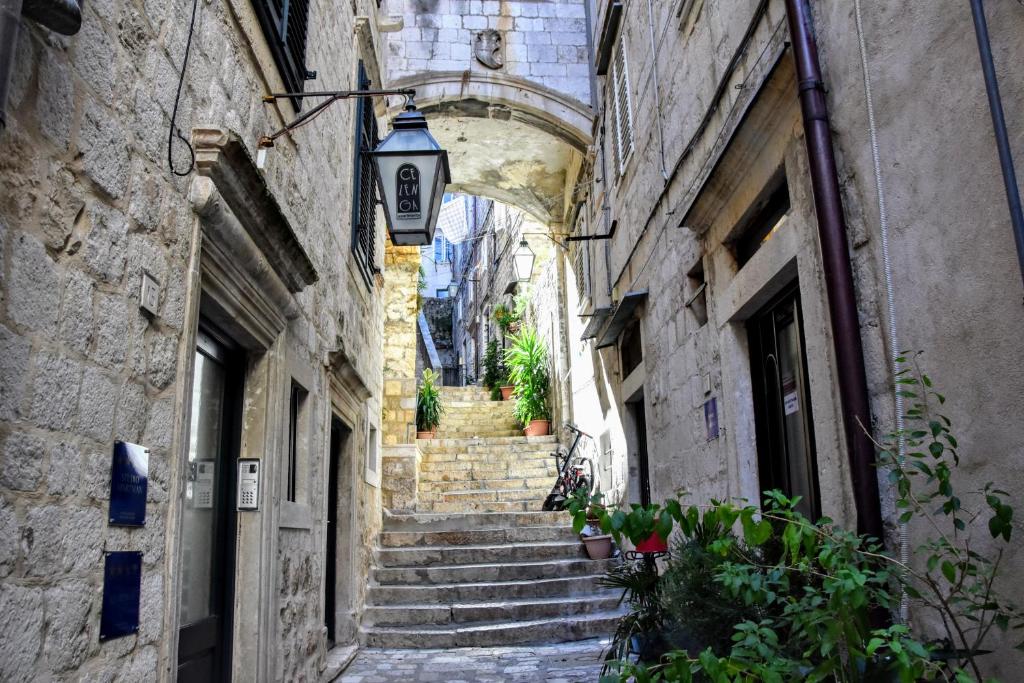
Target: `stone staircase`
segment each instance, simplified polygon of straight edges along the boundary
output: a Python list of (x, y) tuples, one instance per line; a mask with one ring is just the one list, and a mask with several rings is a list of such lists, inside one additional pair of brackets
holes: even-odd
[(562, 642), (611, 635), (619, 614), (618, 593), (596, 587), (596, 581), (612, 561), (589, 561), (566, 513), (539, 511), (555, 477), (554, 437), (523, 437), (512, 417), (512, 402), (492, 402), (485, 391), (475, 387), (443, 388), (441, 392), (447, 411), (436, 439), (417, 442), (422, 454), (417, 489), (417, 509), (410, 513), (385, 513), (362, 628), (362, 639), (366, 646), (396, 648), (437, 648)]

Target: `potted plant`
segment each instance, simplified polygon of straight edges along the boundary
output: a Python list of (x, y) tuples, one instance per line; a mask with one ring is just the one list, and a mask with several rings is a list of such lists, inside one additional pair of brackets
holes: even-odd
[(550, 410), (548, 404), (549, 376), (547, 367), (548, 357), (547, 348), (534, 329), (526, 327), (519, 335), (513, 338), (512, 346), (505, 351), (505, 360), (510, 379), (515, 385), (514, 395), (515, 401), (514, 415), (517, 421), (523, 425), (525, 436), (543, 436), (548, 434), (550, 429)]
[(422, 378), (422, 382), (417, 393), (416, 417), (417, 439), (430, 439), (434, 437), (437, 428), (445, 411), (440, 399), (440, 392), (437, 384), (440, 374), (430, 369), (424, 369)]
[(507, 374), (504, 364), (504, 359), (498, 348), (496, 340), (490, 340), (487, 344), (483, 359), (484, 373), (482, 379), (483, 386), (490, 390), (490, 397), (492, 401), (503, 400), (501, 388)]
[(517, 307), (515, 310), (504, 304), (499, 304), (492, 312), (492, 317), (499, 327), (503, 334), (518, 334), (521, 317)]
[(502, 362), (500, 365), (500, 375), (501, 379), (499, 388), (500, 392), (501, 400), (506, 401), (511, 400), (515, 387), (510, 378), (508, 369), (502, 356)]

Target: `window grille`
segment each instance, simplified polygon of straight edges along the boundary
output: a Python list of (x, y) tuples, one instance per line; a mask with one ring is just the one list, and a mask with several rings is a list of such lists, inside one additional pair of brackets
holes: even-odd
[(627, 62), (624, 47), (624, 35), (620, 34), (613, 57), (611, 72), (611, 102), (614, 130), (614, 147), (616, 166), (617, 170), (620, 175), (624, 172), (626, 164), (633, 150), (633, 124)]
[[(377, 189), (373, 161), (367, 154), (379, 144), (378, 129), (372, 100), (365, 98), (356, 98), (356, 136), (354, 168), (354, 182), (352, 249), (359, 270), (368, 288), (372, 288), (373, 276), (377, 269), (375, 263)], [(358, 85), (359, 89), (368, 89), (372, 84), (361, 61), (359, 65)]]
[[(315, 72), (307, 70), (305, 61), (308, 33), (309, 11), (309, 0), (252, 0), (254, 9), (270, 48), (271, 52), (287, 91), (292, 92), (299, 92), (303, 90), (305, 81), (316, 77)], [(301, 100), (292, 100), (297, 111), (301, 105)]]
[(579, 243), (576, 248), (574, 267), (578, 297), (580, 303), (591, 297), (591, 289), (589, 261), (589, 249), (586, 243)]

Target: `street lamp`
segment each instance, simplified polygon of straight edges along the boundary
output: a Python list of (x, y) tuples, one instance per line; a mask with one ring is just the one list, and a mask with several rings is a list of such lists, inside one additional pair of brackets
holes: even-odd
[(327, 99), (272, 134), (260, 137), (258, 144), (257, 166), (262, 168), (268, 148), (273, 147), (277, 138), (316, 117), (336, 101), (343, 99), (398, 95), (406, 96), (405, 110), (392, 121), (392, 132), (368, 155), (373, 159), (377, 183), (384, 206), (387, 225), (392, 243), (398, 246), (421, 246), (431, 244), (446, 184), (451, 181), (447, 154), (429, 132), (425, 117), (416, 108), (413, 102), (414, 91), (407, 89), (394, 90), (355, 90), (302, 93), (277, 93), (264, 96), (263, 101), (269, 103), (285, 97), (323, 97)]
[(448, 286), (448, 293), (450, 298), (455, 298), (458, 293), (459, 286), (457, 282), (453, 280)]
[(522, 239), (519, 246), (513, 256), (513, 264), (517, 279), (521, 282), (529, 281), (531, 277), (535, 258), (535, 253), (530, 249), (526, 240)]
[(384, 206), (388, 230), (393, 244), (397, 246), (428, 245), (432, 242), (446, 184), (451, 180), (447, 154), (429, 132), (425, 117), (415, 107), (410, 97), (405, 111), (396, 117), (392, 124), (393, 131), (370, 154), (376, 163), (378, 185)]

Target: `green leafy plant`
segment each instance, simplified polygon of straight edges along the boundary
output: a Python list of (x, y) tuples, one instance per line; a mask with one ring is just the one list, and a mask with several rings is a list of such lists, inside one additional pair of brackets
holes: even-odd
[[(952, 474), (960, 462), (959, 444), (952, 432), (952, 421), (940, 411), (947, 399), (933, 387), (932, 379), (920, 369), (919, 352), (896, 359), (903, 365), (896, 378), (897, 390), (909, 403), (902, 431), (891, 432), (880, 444), (879, 464), (889, 469), (889, 478), (897, 493), (896, 503), (902, 524), (918, 519), (929, 531), (926, 541), (915, 550), (924, 563), (903, 568), (901, 578), (908, 596), (939, 615), (944, 631), (944, 656), (963, 662), (974, 677), (982, 678), (977, 658), (993, 627), (1003, 631), (1024, 629), (1024, 614), (1018, 606), (1001, 596), (995, 585), (1004, 553), (1014, 528), (1013, 509), (1006, 501), (1009, 494), (990, 483), (970, 491), (955, 490)], [(986, 547), (977, 537), (982, 522), (990, 539), (991, 557), (981, 552)], [(1015, 645), (1024, 651), (1024, 642)]]
[(440, 397), (440, 391), (437, 384), (440, 374), (428, 368), (423, 371), (422, 380), (417, 393), (416, 418), (417, 431), (433, 432), (440, 423), (445, 410)]
[(548, 403), (549, 380), (548, 369), (548, 351), (543, 341), (532, 328), (524, 328), (519, 335), (512, 338), (512, 344), (505, 352), (504, 357), (510, 381), (515, 385), (514, 397), (515, 401), (514, 416), (519, 423), (526, 426), (533, 420), (541, 420), (550, 419), (550, 411)]
[(487, 345), (483, 361), (484, 368), (483, 383), (490, 391), (491, 400), (501, 400), (501, 394), (500, 387), (509, 385), (508, 373), (504, 359), (504, 354), (500, 351), (496, 340), (490, 340)]
[(492, 310), (492, 317), (499, 327), (503, 334), (507, 334), (511, 329), (520, 322), (521, 318), (519, 314), (514, 310), (503, 304), (500, 304)]
[(662, 603), (658, 571), (654, 563), (641, 560), (614, 565), (598, 582), (599, 586), (623, 591), (618, 604), (626, 603), (627, 611), (618, 621), (605, 656), (605, 664), (601, 672), (615, 671), (634, 653), (641, 659), (657, 658), (664, 649), (661, 639), (665, 618), (665, 610)]

